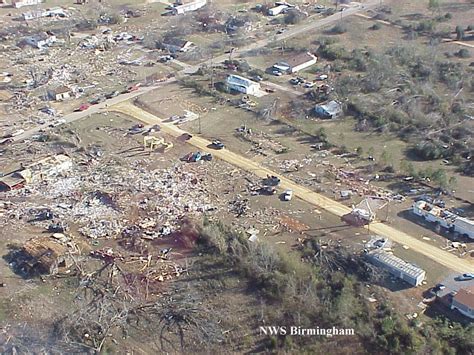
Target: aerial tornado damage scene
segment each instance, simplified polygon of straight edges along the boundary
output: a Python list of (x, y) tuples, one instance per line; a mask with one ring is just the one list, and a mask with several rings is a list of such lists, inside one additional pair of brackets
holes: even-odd
[(307, 354), (474, 354), (474, 0), (52, 0), (0, 0), (0, 354)]

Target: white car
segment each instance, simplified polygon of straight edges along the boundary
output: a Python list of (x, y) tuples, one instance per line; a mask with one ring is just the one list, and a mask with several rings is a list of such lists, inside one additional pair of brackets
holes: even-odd
[(284, 201), (289, 201), (291, 200), (293, 195), (293, 191), (289, 189), (284, 191), (283, 196)]
[(272, 72), (273, 75), (278, 76), (282, 76), (282, 73), (279, 71), (276, 70)]
[(305, 83), (304, 87), (306, 88), (310, 88), (314, 87), (315, 84), (312, 82), (309, 82)]

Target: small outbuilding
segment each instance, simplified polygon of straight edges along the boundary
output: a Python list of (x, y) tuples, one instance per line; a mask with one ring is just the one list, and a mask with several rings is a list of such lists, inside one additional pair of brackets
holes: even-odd
[(340, 114), (342, 113), (342, 104), (337, 101), (333, 100), (324, 104), (318, 105), (314, 108), (314, 111), (317, 116), (321, 118), (328, 119), (332, 119), (336, 117)]
[(69, 87), (65, 86), (60, 86), (56, 88), (48, 91), (48, 95), (49, 99), (57, 101), (63, 101), (72, 97), (72, 91)]

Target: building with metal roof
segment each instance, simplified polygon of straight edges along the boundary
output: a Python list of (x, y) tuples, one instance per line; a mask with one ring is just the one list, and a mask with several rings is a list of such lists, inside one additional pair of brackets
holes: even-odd
[(391, 274), (405, 281), (414, 286), (420, 285), (425, 278), (426, 272), (417, 266), (409, 263), (400, 258), (399, 258), (392, 254), (381, 250), (377, 250), (370, 252), (366, 255), (370, 262), (377, 266), (381, 267), (388, 271)]
[(236, 75), (228, 75), (226, 82), (228, 88), (245, 94), (254, 95), (258, 93), (260, 89), (260, 84), (246, 78)]

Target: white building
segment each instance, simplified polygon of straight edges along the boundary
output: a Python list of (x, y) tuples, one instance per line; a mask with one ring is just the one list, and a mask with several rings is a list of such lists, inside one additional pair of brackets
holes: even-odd
[(289, 8), (289, 6), (287, 5), (280, 5), (269, 9), (268, 11), (268, 15), (272, 16), (276, 16), (280, 14), (285, 10)]
[(423, 218), (427, 221), (434, 223), (452, 232), (457, 233), (462, 236), (474, 239), (474, 221), (459, 216), (447, 210), (434, 205), (422, 200), (415, 203), (412, 208), (413, 213)]
[(56, 88), (48, 91), (48, 95), (50, 99), (57, 101), (62, 101), (71, 98), (72, 94), (72, 90), (69, 87), (65, 86), (60, 86)]
[(184, 13), (197, 10), (203, 7), (207, 4), (207, 0), (198, 0), (187, 2), (189, 1), (181, 0), (177, 0), (175, 4), (173, 6), (172, 13), (176, 14), (177, 15), (184, 14)]
[(26, 6), (38, 5), (39, 4), (44, 2), (44, 0), (12, 0), (12, 7), (16, 8), (20, 8)]
[(367, 257), (371, 263), (377, 266), (381, 267), (386, 270), (391, 274), (405, 281), (414, 286), (420, 285), (425, 278), (426, 272), (420, 268), (401, 259), (392, 254), (386, 252), (382, 250), (375, 250), (375, 251), (367, 253)]
[(260, 84), (246, 78), (236, 75), (229, 75), (226, 80), (227, 87), (232, 90), (244, 93), (245, 94), (254, 95), (260, 91)]
[(287, 62), (289, 64), (291, 73), (295, 73), (299, 71), (307, 68), (317, 63), (317, 57), (312, 54), (308, 52), (306, 52), (298, 55), (289, 59)]

